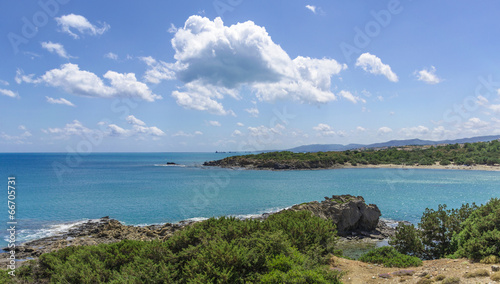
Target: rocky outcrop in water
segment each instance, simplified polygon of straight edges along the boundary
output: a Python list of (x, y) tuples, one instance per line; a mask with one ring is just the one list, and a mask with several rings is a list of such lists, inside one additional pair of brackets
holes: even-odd
[(363, 236), (383, 239), (389, 234), (390, 228), (379, 220), (381, 213), (378, 207), (373, 204), (366, 204), (364, 198), (360, 196), (344, 195), (335, 195), (330, 198), (326, 196), (324, 201), (320, 202), (315, 201), (292, 206), (289, 210), (306, 210), (311, 211), (314, 215), (324, 219), (332, 220), (337, 227), (338, 234), (342, 236)]

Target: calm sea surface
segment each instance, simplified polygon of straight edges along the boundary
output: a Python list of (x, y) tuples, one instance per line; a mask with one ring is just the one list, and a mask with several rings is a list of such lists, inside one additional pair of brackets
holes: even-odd
[[(199, 153), (98, 153), (85, 156), (77, 156), (65, 154), (37, 154), (0, 154), (0, 173), (6, 189), (9, 175), (16, 177), (16, 211), (18, 240), (23, 241), (50, 235), (62, 231), (77, 222), (109, 216), (126, 224), (141, 225), (180, 221), (185, 219), (229, 215), (245, 217), (278, 210), (299, 203), (316, 200), (321, 201), (326, 196), (342, 194), (362, 195), (368, 203), (376, 203), (381, 210), (384, 218), (392, 220), (404, 220), (417, 223), (425, 207), (436, 208), (438, 204), (446, 203), (450, 207), (457, 207), (466, 202), (486, 203), (491, 197), (500, 197), (500, 172), (444, 170), (355, 169), (296, 171), (277, 171), (233, 170), (202, 167), (204, 161), (224, 158), (231, 154)], [(0, 194), (0, 246), (6, 245), (8, 215), (7, 200), (7, 190)], [(167, 161), (176, 163), (183, 166), (164, 166)]]

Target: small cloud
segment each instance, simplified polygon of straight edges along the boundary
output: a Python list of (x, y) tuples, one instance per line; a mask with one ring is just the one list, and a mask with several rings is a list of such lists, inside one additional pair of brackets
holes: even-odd
[(391, 128), (387, 127), (381, 127), (380, 129), (379, 127), (378, 134), (380, 135), (384, 135), (392, 132), (393, 130)]
[(428, 84), (436, 84), (441, 82), (443, 81), (439, 78), (437, 76), (435, 73), (436, 72), (436, 68), (433, 66), (432, 65), (430, 69), (424, 69), (419, 71), (415, 71), (414, 73), (418, 80), (421, 81), (422, 81)]
[(355, 104), (359, 102), (366, 103), (366, 100), (357, 96), (355, 96), (351, 93), (347, 91), (342, 90), (337, 94), (341, 97)]
[(106, 23), (102, 23), (100, 27), (90, 23), (86, 18), (80, 15), (68, 14), (69, 15), (64, 15), (60, 17), (56, 17), (55, 19), (58, 25), (61, 26), (61, 31), (70, 35), (77, 40), (80, 36), (75, 33), (77, 31), (81, 34), (87, 34), (95, 36), (96, 35), (101, 35), (108, 30), (109, 30), (110, 26)]
[(4, 89), (0, 89), (0, 94), (14, 98), (19, 98), (19, 94), (10, 90)]
[(394, 82), (398, 82), (398, 76), (392, 71), (390, 66), (382, 63), (381, 59), (376, 56), (369, 53), (362, 53), (359, 57), (356, 62), (355, 66), (360, 67), (365, 71), (377, 75), (384, 75), (389, 81)]
[(332, 136), (336, 134), (333, 130), (333, 128), (327, 124), (321, 123), (314, 127), (313, 126), (313, 130), (317, 131), (319, 136)]
[(250, 115), (254, 117), (258, 117), (259, 113), (259, 110), (256, 108), (248, 108), (250, 109), (246, 109), (244, 110), (250, 114)]
[(211, 126), (221, 127), (219, 126), (221, 126), (220, 122), (216, 121), (208, 121), (207, 124)]
[(490, 124), (487, 122), (483, 121), (480, 119), (476, 117), (472, 117), (474, 118), (470, 118), (467, 122), (464, 123), (464, 128), (471, 129), (478, 129), (487, 127)]
[(63, 98), (61, 98), (57, 99), (46, 96), (47, 102), (51, 104), (60, 104), (75, 107), (75, 105), (71, 102)]
[(366, 130), (366, 129), (360, 126), (359, 126), (355, 129), (359, 132), (365, 132)]
[(239, 123), (238, 121), (237, 126), (242, 127), (244, 126), (244, 124), (240, 122)]
[(199, 131), (196, 131), (195, 130), (194, 135), (203, 135), (203, 132)]
[(316, 14), (316, 6), (311, 5), (307, 5), (304, 7), (311, 11), (315, 14)]
[(234, 131), (231, 136), (234, 137), (238, 136), (242, 136), (242, 132), (238, 130), (234, 130)]
[(58, 55), (63, 58), (69, 59), (70, 58), (76, 58), (74, 57), (69, 55), (64, 48), (64, 47), (62, 44), (50, 42), (41, 42), (41, 46), (45, 49), (51, 53), (54, 53)]
[(138, 119), (134, 116), (132, 115), (130, 115), (126, 117), (126, 121), (130, 124), (135, 125), (145, 126), (146, 125), (143, 121)]
[(9, 86), (9, 82), (2, 80), (0, 80), (0, 85)]
[(384, 102), (384, 97), (379, 95), (378, 97), (377, 95), (377, 99), (382, 102), (383, 100)]
[(112, 52), (110, 52), (106, 54), (105, 53), (104, 57), (110, 59), (114, 60), (118, 60), (119, 56), (118, 58), (118, 55)]

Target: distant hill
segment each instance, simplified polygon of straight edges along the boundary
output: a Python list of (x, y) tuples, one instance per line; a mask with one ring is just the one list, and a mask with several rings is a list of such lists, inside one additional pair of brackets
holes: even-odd
[(464, 143), (485, 142), (500, 139), (500, 135), (494, 135), (492, 136), (484, 136), (458, 139), (454, 140), (448, 140), (436, 141), (416, 139), (400, 140), (392, 140), (387, 142), (370, 144), (365, 145), (363, 144), (350, 144), (346, 145), (336, 144), (317, 144), (305, 145), (289, 149), (287, 151), (298, 152), (312, 152), (343, 151), (364, 148), (372, 148), (395, 147), (413, 145), (428, 145), (449, 144)]

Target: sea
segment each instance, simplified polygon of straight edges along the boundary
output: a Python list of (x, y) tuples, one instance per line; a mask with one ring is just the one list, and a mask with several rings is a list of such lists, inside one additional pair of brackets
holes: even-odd
[[(203, 162), (227, 157), (237, 153), (95, 153), (83, 155), (75, 153), (1, 153), (0, 158), (0, 170), (4, 191), (0, 193), (0, 247), (6, 246), (10, 232), (8, 228), (15, 226), (17, 243), (63, 233), (73, 226), (90, 220), (108, 216), (128, 225), (143, 226), (153, 224), (174, 223), (183, 220), (202, 220), (206, 218), (224, 216), (234, 216), (238, 218), (250, 218), (264, 213), (275, 212), (299, 203), (322, 200), (333, 195), (348, 194), (364, 197), (367, 203), (376, 204), (382, 212), (382, 218), (392, 224), (401, 221), (418, 222), (425, 208), (437, 208), (439, 204), (447, 204), (449, 208), (456, 208), (465, 203), (483, 204), (493, 197), (500, 197), (500, 172), (456, 170), (400, 169), (337, 169), (282, 171), (227, 169), (202, 166)], [(8, 178), (15, 181), (15, 195), (9, 198), (15, 203), (14, 211), (8, 208)]]

